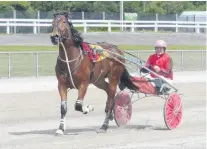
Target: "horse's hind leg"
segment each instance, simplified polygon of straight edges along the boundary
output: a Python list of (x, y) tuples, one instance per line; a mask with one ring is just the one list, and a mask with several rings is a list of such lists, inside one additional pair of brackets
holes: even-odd
[[(103, 78), (99, 80), (99, 81), (94, 84), (94, 85), (100, 89), (104, 90), (107, 94), (108, 97), (108, 91), (109, 83), (104, 80), (106, 79)], [(107, 104), (108, 100), (107, 100), (105, 109), (105, 113), (109, 112), (108, 111), (107, 108)]]
[(59, 128), (56, 132), (56, 135), (63, 135), (63, 133), (65, 129), (65, 118), (67, 111), (67, 86), (65, 84), (58, 82), (58, 86), (59, 94), (61, 98), (61, 109), (60, 107), (61, 114), (61, 118)]
[(101, 132), (106, 132), (107, 128), (108, 130), (109, 124), (109, 120), (112, 120), (113, 116), (114, 99), (116, 93), (117, 87), (119, 80), (120, 77), (119, 77), (121, 73), (120, 72), (118, 68), (115, 68), (113, 74), (109, 79), (108, 91), (107, 92), (108, 96), (106, 105), (106, 109), (105, 110), (106, 114), (105, 119), (103, 124), (99, 130), (98, 132), (103, 133)]

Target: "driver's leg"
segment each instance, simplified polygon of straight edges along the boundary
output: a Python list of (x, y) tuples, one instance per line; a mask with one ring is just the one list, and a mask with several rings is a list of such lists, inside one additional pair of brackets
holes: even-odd
[[(170, 93), (171, 89), (172, 89), (167, 83), (163, 82), (163, 83), (160, 90), (161, 92), (165, 92)], [(168, 83), (173, 84), (173, 81), (170, 79), (166, 78)]]

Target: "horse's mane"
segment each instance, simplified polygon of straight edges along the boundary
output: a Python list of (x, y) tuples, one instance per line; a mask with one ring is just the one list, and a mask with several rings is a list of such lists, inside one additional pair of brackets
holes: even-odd
[(82, 38), (81, 33), (78, 32), (73, 26), (72, 22), (70, 21), (68, 21), (68, 23), (70, 27), (74, 42), (75, 42), (75, 46), (79, 47), (83, 41), (83, 36)]

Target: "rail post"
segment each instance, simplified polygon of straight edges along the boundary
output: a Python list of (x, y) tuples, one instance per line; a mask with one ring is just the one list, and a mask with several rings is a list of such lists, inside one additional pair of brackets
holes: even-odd
[(84, 20), (84, 11), (82, 11), (82, 20)]
[(10, 28), (9, 21), (7, 21), (7, 34), (10, 34)]
[(201, 70), (204, 70), (203, 57), (204, 54), (203, 53), (205, 52), (201, 51)]
[(34, 20), (33, 24), (34, 22), (33, 33), (36, 34), (37, 34), (37, 30), (36, 23)]
[(176, 29), (175, 30), (177, 34), (178, 30), (178, 26), (177, 28), (178, 24), (177, 22), (178, 20), (178, 14), (176, 14)]
[(158, 30), (158, 14), (156, 12), (156, 18), (154, 30), (156, 33)]
[(181, 70), (185, 69), (184, 68), (184, 58), (183, 51), (181, 51)]
[(199, 34), (200, 33), (200, 29), (199, 24), (196, 24), (196, 33)]
[(158, 31), (157, 22), (156, 20), (155, 22), (154, 25), (155, 23), (154, 32), (157, 32)]
[(131, 32), (134, 32), (134, 22), (131, 22)]
[(108, 32), (111, 32), (111, 22), (109, 20), (108, 25)]
[(87, 31), (86, 21), (85, 23), (84, 21), (84, 33), (88, 32)]
[(12, 77), (11, 76), (11, 55), (12, 54), (8, 53), (8, 78)]
[(38, 23), (38, 33), (40, 33), (40, 25), (39, 27), (40, 21), (39, 23), (40, 19), (40, 11), (38, 9), (37, 13)]
[(39, 66), (39, 54), (40, 53), (36, 52), (36, 68), (35, 66), (36, 70), (35, 68), (36, 72), (35, 70), (36, 73), (36, 77), (40, 76), (39, 75), (38, 68), (39, 70), (38, 64)]
[[(13, 10), (13, 18), (16, 19), (16, 10)], [(14, 34), (16, 34), (16, 24), (14, 27)], [(16, 23), (16, 21), (13, 22)]]
[(102, 16), (103, 20), (107, 19), (105, 17), (105, 12), (102, 12)]

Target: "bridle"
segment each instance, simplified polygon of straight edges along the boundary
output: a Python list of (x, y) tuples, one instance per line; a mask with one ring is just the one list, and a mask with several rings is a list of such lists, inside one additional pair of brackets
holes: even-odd
[[(69, 32), (70, 29), (68, 21), (65, 19), (64, 23), (63, 21), (64, 24), (67, 23), (66, 27), (68, 32), (68, 36), (69, 34), (68, 38), (67, 36), (64, 35), (66, 34), (61, 34), (61, 32), (59, 26), (59, 22), (60, 24), (59, 19), (61, 18), (57, 17), (56, 20), (56, 22), (54, 26), (55, 26), (57, 32), (58, 32), (57, 36), (54, 37), (58, 38), (58, 39), (61, 43), (62, 41), (67, 39), (71, 39), (71, 34)], [(54, 30), (53, 33), (51, 34), (54, 34)]]
[(71, 82), (74, 88), (76, 89), (75, 85), (74, 84), (74, 80), (73, 82), (71, 67), (70, 69), (69, 63), (75, 62), (75, 61), (79, 60), (79, 62), (77, 66), (75, 66), (75, 70), (73, 70), (73, 72), (79, 67), (83, 58), (83, 56), (82, 51), (80, 47), (78, 48), (80, 52), (79, 53), (78, 57), (75, 58), (71, 60), (68, 60), (68, 56), (66, 50), (66, 49), (63, 43), (64, 40), (68, 40), (71, 39), (71, 36), (69, 24), (68, 22), (66, 19), (64, 23), (67, 23), (68, 25), (66, 26), (68, 33), (69, 36), (68, 37), (63, 34), (61, 34), (61, 32), (59, 28), (59, 19), (61, 18), (56, 18), (56, 22), (55, 26), (56, 30), (58, 33), (58, 35), (54, 38), (58, 38), (58, 48), (60, 44), (63, 48), (64, 53), (65, 55), (65, 59), (67, 60), (65, 60), (58, 55), (58, 59), (67, 64), (68, 70), (70, 77)]

